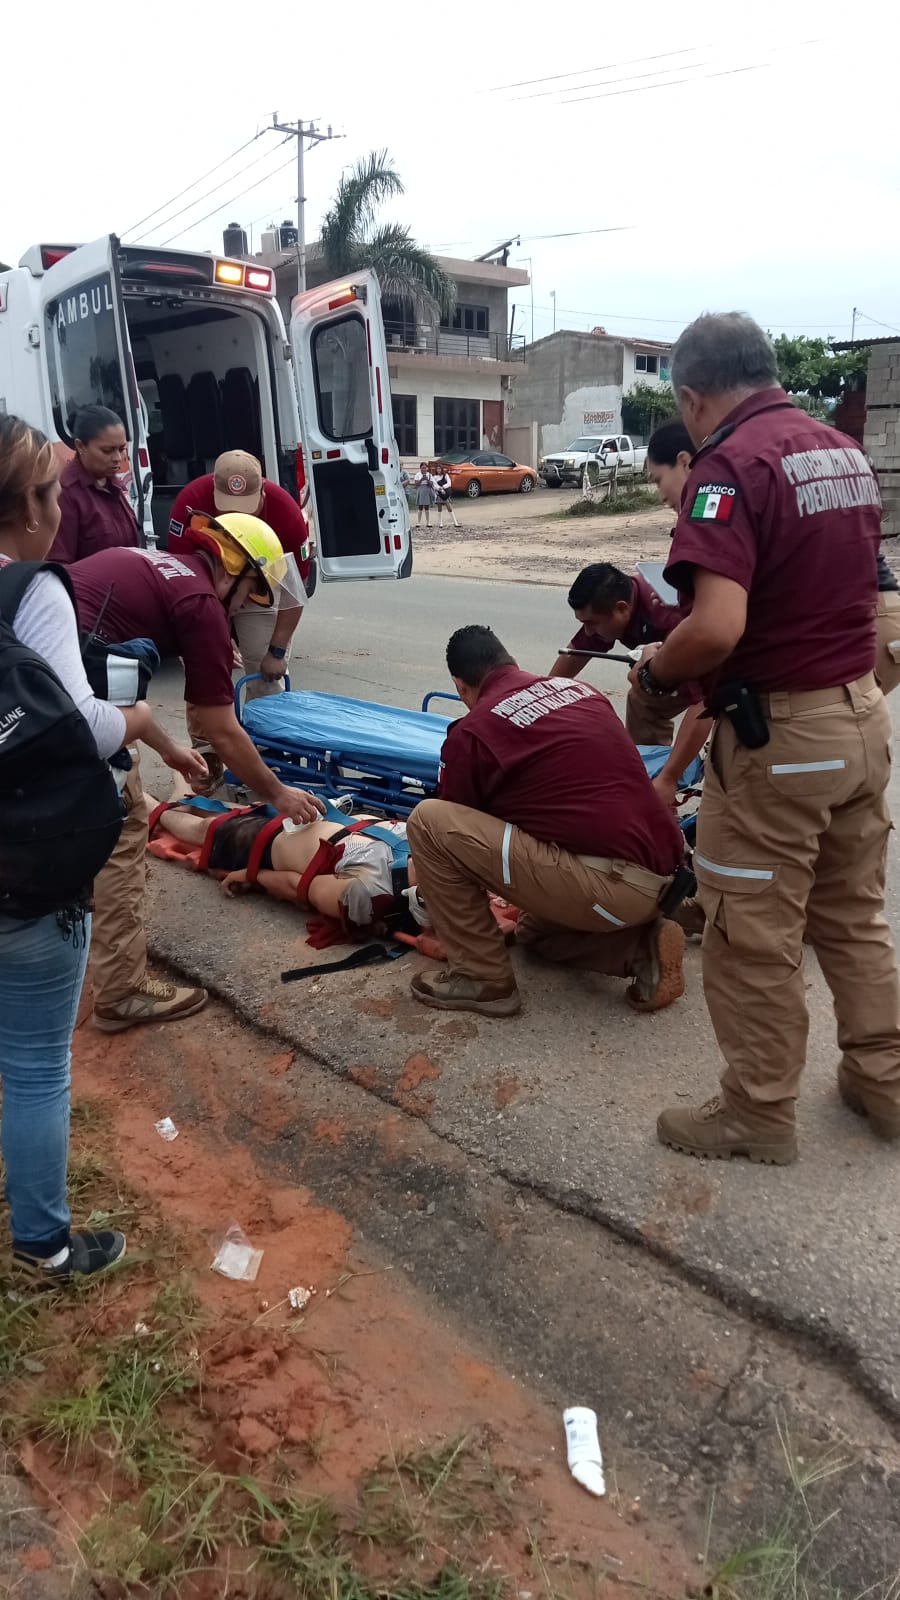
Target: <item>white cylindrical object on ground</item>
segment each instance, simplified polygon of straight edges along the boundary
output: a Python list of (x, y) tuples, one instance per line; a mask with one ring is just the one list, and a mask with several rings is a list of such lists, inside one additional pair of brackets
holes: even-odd
[(597, 1415), (591, 1408), (574, 1406), (564, 1410), (563, 1417), (566, 1436), (568, 1465), (573, 1477), (589, 1492), (599, 1497), (605, 1496), (605, 1483), (598, 1431)]

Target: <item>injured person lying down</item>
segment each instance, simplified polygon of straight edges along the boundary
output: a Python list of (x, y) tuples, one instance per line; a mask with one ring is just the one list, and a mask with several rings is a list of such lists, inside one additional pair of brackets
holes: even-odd
[(403, 895), (411, 879), (405, 823), (365, 817), (327, 818), (296, 828), (262, 806), (215, 814), (183, 802), (162, 809), (148, 796), (154, 837), (162, 833), (199, 851), (198, 868), (220, 878), (227, 896), (259, 889), (275, 898), (311, 909), (338, 924), (344, 936), (355, 937), (407, 903)]

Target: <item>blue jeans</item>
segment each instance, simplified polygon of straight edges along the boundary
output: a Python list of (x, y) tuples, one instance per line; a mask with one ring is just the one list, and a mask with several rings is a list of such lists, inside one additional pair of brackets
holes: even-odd
[(54, 914), (27, 922), (0, 916), (0, 1081), (2, 1085), (2, 1123), (0, 1129), (14, 1244), (44, 1258), (57, 1253), (68, 1241), (70, 1217), (66, 1198), (71, 1044), (85, 972), (90, 922), (66, 937)]

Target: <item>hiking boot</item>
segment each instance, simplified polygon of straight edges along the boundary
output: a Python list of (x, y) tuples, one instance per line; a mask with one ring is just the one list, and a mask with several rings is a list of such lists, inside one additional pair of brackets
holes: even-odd
[(687, 897), (672, 913), (672, 919), (682, 927), (686, 937), (702, 937), (706, 923), (706, 918), (698, 897)]
[(177, 1020), (190, 1016), (202, 1009), (208, 1000), (207, 990), (200, 988), (180, 987), (165, 981), (146, 978), (122, 1000), (103, 1006), (95, 1006), (93, 1014), (94, 1025), (101, 1031), (115, 1033), (139, 1024)]
[(665, 1008), (683, 995), (685, 986), (683, 968), (685, 937), (683, 929), (673, 921), (659, 918), (647, 928), (632, 969), (633, 982), (626, 993), (626, 1000), (633, 1009), (640, 1012), (652, 1012)]
[(515, 1015), (521, 1008), (521, 998), (513, 978), (506, 984), (488, 984), (446, 968), (442, 968), (416, 974), (411, 981), (411, 992), (418, 1001), (437, 1009), (468, 1011), (487, 1016), (503, 1017)]
[(851, 1077), (844, 1067), (840, 1066), (838, 1070), (838, 1087), (840, 1096), (846, 1106), (854, 1112), (867, 1118), (872, 1132), (878, 1138), (887, 1141), (900, 1140), (900, 1104), (891, 1108), (885, 1104), (876, 1109), (873, 1099), (866, 1097), (865, 1092)]
[(66, 1285), (73, 1277), (92, 1276), (104, 1271), (122, 1259), (126, 1252), (126, 1240), (122, 1232), (106, 1230), (99, 1232), (77, 1231), (70, 1234), (69, 1241), (62, 1251), (48, 1260), (30, 1255), (26, 1249), (14, 1245), (12, 1255), (13, 1271), (17, 1277), (26, 1278), (44, 1290)]
[(785, 1165), (792, 1163), (798, 1154), (794, 1129), (777, 1129), (763, 1130), (751, 1128), (716, 1095), (698, 1108), (668, 1108), (658, 1117), (657, 1130), (659, 1141), (685, 1154), (712, 1159), (727, 1159), (740, 1154), (752, 1162)]

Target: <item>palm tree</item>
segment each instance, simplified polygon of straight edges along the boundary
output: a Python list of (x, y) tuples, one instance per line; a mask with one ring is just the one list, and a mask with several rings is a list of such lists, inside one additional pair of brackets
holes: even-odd
[(321, 224), (320, 238), (323, 256), (330, 273), (337, 278), (366, 267), (376, 273), (384, 299), (411, 302), (418, 307), (437, 308), (446, 315), (452, 311), (456, 297), (456, 285), (430, 253), (414, 241), (408, 228), (396, 223), (375, 224), (375, 213), (384, 200), (404, 194), (404, 185), (387, 150), (374, 151), (342, 175), (333, 201)]

